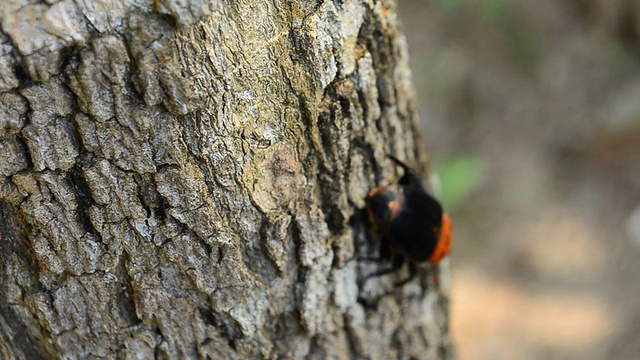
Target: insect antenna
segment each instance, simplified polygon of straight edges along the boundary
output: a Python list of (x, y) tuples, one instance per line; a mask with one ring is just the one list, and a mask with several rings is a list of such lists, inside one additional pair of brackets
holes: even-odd
[(394, 156), (390, 154), (385, 155), (397, 165), (403, 168), (404, 172), (407, 173), (412, 172), (412, 169), (407, 165), (403, 162)]

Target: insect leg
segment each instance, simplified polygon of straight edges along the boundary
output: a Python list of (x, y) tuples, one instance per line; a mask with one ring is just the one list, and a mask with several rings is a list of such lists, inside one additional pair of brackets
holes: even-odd
[(368, 275), (364, 280), (363, 282), (367, 282), (365, 281), (372, 278), (378, 277), (394, 272), (398, 271), (402, 266), (404, 262), (404, 258), (400, 255), (396, 255), (393, 260), (392, 265), (392, 267), (384, 269), (379, 270), (373, 273)]
[(394, 284), (395, 287), (401, 287), (415, 278), (415, 277), (418, 273), (418, 267), (415, 263), (410, 261), (408, 264), (408, 269), (409, 273), (408, 277)]

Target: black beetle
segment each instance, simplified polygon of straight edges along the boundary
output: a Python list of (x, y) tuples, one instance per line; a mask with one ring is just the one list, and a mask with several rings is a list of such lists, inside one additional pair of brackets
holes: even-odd
[(398, 270), (407, 259), (411, 276), (397, 285), (403, 284), (411, 280), (417, 272), (417, 266), (428, 263), (434, 265), (438, 265), (440, 261), (450, 253), (452, 237), (451, 223), (448, 215), (437, 200), (426, 191), (419, 178), (411, 168), (391, 154), (386, 156), (402, 168), (404, 173), (397, 184), (389, 185), (376, 188), (370, 191), (366, 199), (367, 212), (372, 220), (376, 229), (382, 236), (381, 258), (392, 258), (393, 268), (382, 270), (368, 276), (367, 278), (379, 276)]

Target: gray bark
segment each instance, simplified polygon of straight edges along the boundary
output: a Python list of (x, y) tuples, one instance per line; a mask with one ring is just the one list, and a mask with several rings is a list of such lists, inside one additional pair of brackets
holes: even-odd
[(398, 289), (392, 284), (400, 275), (373, 279), (358, 287), (358, 280), (383, 265), (362, 262), (359, 257), (377, 252), (362, 209), (368, 189), (396, 180), (395, 168), (384, 160), (385, 152), (393, 153), (415, 165), (422, 158), (405, 45), (393, 1), (192, 1), (55, 1), (5, 0), (0, 8), (0, 241), (0, 278), (0, 359), (77, 358), (141, 359), (360, 358), (382, 359), (401, 358), (437, 359), (449, 356), (447, 298), (422, 277)]

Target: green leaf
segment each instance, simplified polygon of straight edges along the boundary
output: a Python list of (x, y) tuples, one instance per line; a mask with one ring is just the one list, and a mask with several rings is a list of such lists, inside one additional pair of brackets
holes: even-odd
[(440, 163), (435, 163), (433, 169), (436, 176), (439, 200), (448, 211), (454, 211), (460, 207), (474, 191), (480, 186), (484, 179), (485, 168), (484, 165), (478, 158), (469, 156), (461, 156), (446, 160)]

